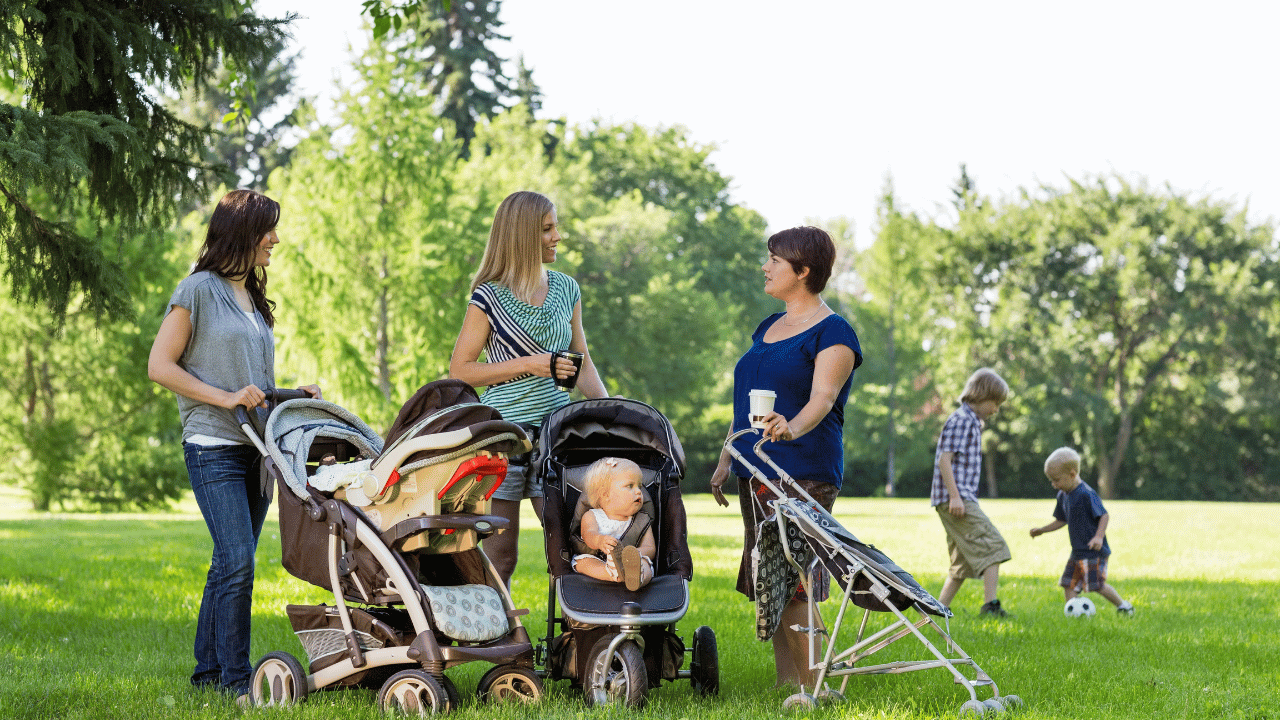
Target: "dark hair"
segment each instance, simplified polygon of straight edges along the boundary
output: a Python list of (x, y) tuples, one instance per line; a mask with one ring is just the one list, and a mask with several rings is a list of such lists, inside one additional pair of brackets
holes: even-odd
[(274, 302), (266, 298), (265, 289), (267, 280), (265, 268), (254, 266), (259, 244), (265, 235), (275, 229), (280, 216), (280, 204), (256, 191), (240, 189), (229, 192), (220, 200), (211, 217), (206, 237), (192, 272), (211, 271), (225, 278), (245, 277), (245, 286), (254, 305), (270, 327), (274, 327)]
[(829, 234), (820, 228), (809, 226), (802, 226), (780, 231), (769, 238), (767, 244), (770, 253), (789, 262), (798, 275), (804, 267), (810, 270), (805, 279), (806, 289), (815, 294), (820, 293), (826, 286), (832, 272), (836, 254), (835, 244)]

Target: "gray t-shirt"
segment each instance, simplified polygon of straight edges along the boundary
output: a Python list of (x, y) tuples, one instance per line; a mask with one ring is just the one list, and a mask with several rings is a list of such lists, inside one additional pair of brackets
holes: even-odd
[[(236, 302), (233, 285), (214, 272), (203, 271), (191, 275), (181, 281), (170, 300), (165, 314), (177, 305), (191, 312), (191, 336), (178, 364), (193, 376), (210, 385), (231, 392), (252, 384), (264, 390), (275, 387), (274, 364), (274, 334), (256, 309), (251, 319)], [(250, 444), (234, 418), (233, 411), (177, 395), (184, 440), (198, 434), (244, 444)], [(250, 414), (259, 432), (265, 426), (266, 412), (260, 409)]]

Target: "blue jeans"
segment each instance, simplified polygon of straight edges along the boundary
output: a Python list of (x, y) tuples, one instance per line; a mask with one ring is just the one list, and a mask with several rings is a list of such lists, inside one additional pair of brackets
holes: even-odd
[(213, 540), (213, 553), (199, 611), (194, 648), (196, 663), (190, 682), (198, 686), (217, 686), (237, 694), (247, 691), (250, 679), (250, 630), (255, 551), (262, 526), (270, 505), (270, 496), (261, 494), (259, 477), (261, 456), (253, 446), (237, 445), (210, 447), (184, 443), (184, 456), (194, 494)]

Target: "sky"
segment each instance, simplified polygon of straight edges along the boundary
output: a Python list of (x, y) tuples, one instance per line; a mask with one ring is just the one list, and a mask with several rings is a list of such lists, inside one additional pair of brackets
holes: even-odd
[[(853, 219), (856, 244), (865, 248), (874, 237), (877, 201), (891, 178), (898, 207), (945, 222), (961, 162), (983, 195), (1014, 198), (1020, 190), (1113, 174), (1151, 187), (1247, 205), (1252, 223), (1280, 220), (1280, 139), (1277, 135), (1280, 3), (1234, 0), (1184, 2), (1180, 0), (900, 2), (849, 0), (682, 0), (673, 4), (608, 0), (504, 0), (501, 8), (502, 30), (511, 39), (495, 49), (513, 62), (521, 54), (545, 96), (540, 116), (685, 127), (692, 141), (716, 147), (709, 161), (731, 179), (731, 198), (763, 214), (772, 231), (841, 215)], [(258, 0), (259, 13), (274, 17), (293, 10), (304, 16), (294, 26), (301, 92), (318, 97), (322, 113), (352, 58), (346, 48), (364, 46), (359, 0)]]

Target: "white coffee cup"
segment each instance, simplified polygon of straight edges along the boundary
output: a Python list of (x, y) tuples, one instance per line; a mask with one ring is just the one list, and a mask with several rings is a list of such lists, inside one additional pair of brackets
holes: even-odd
[(759, 389), (752, 389), (749, 394), (750, 400), (750, 412), (749, 419), (752, 427), (762, 429), (766, 427), (763, 421), (764, 417), (773, 411), (776, 395), (774, 391)]

